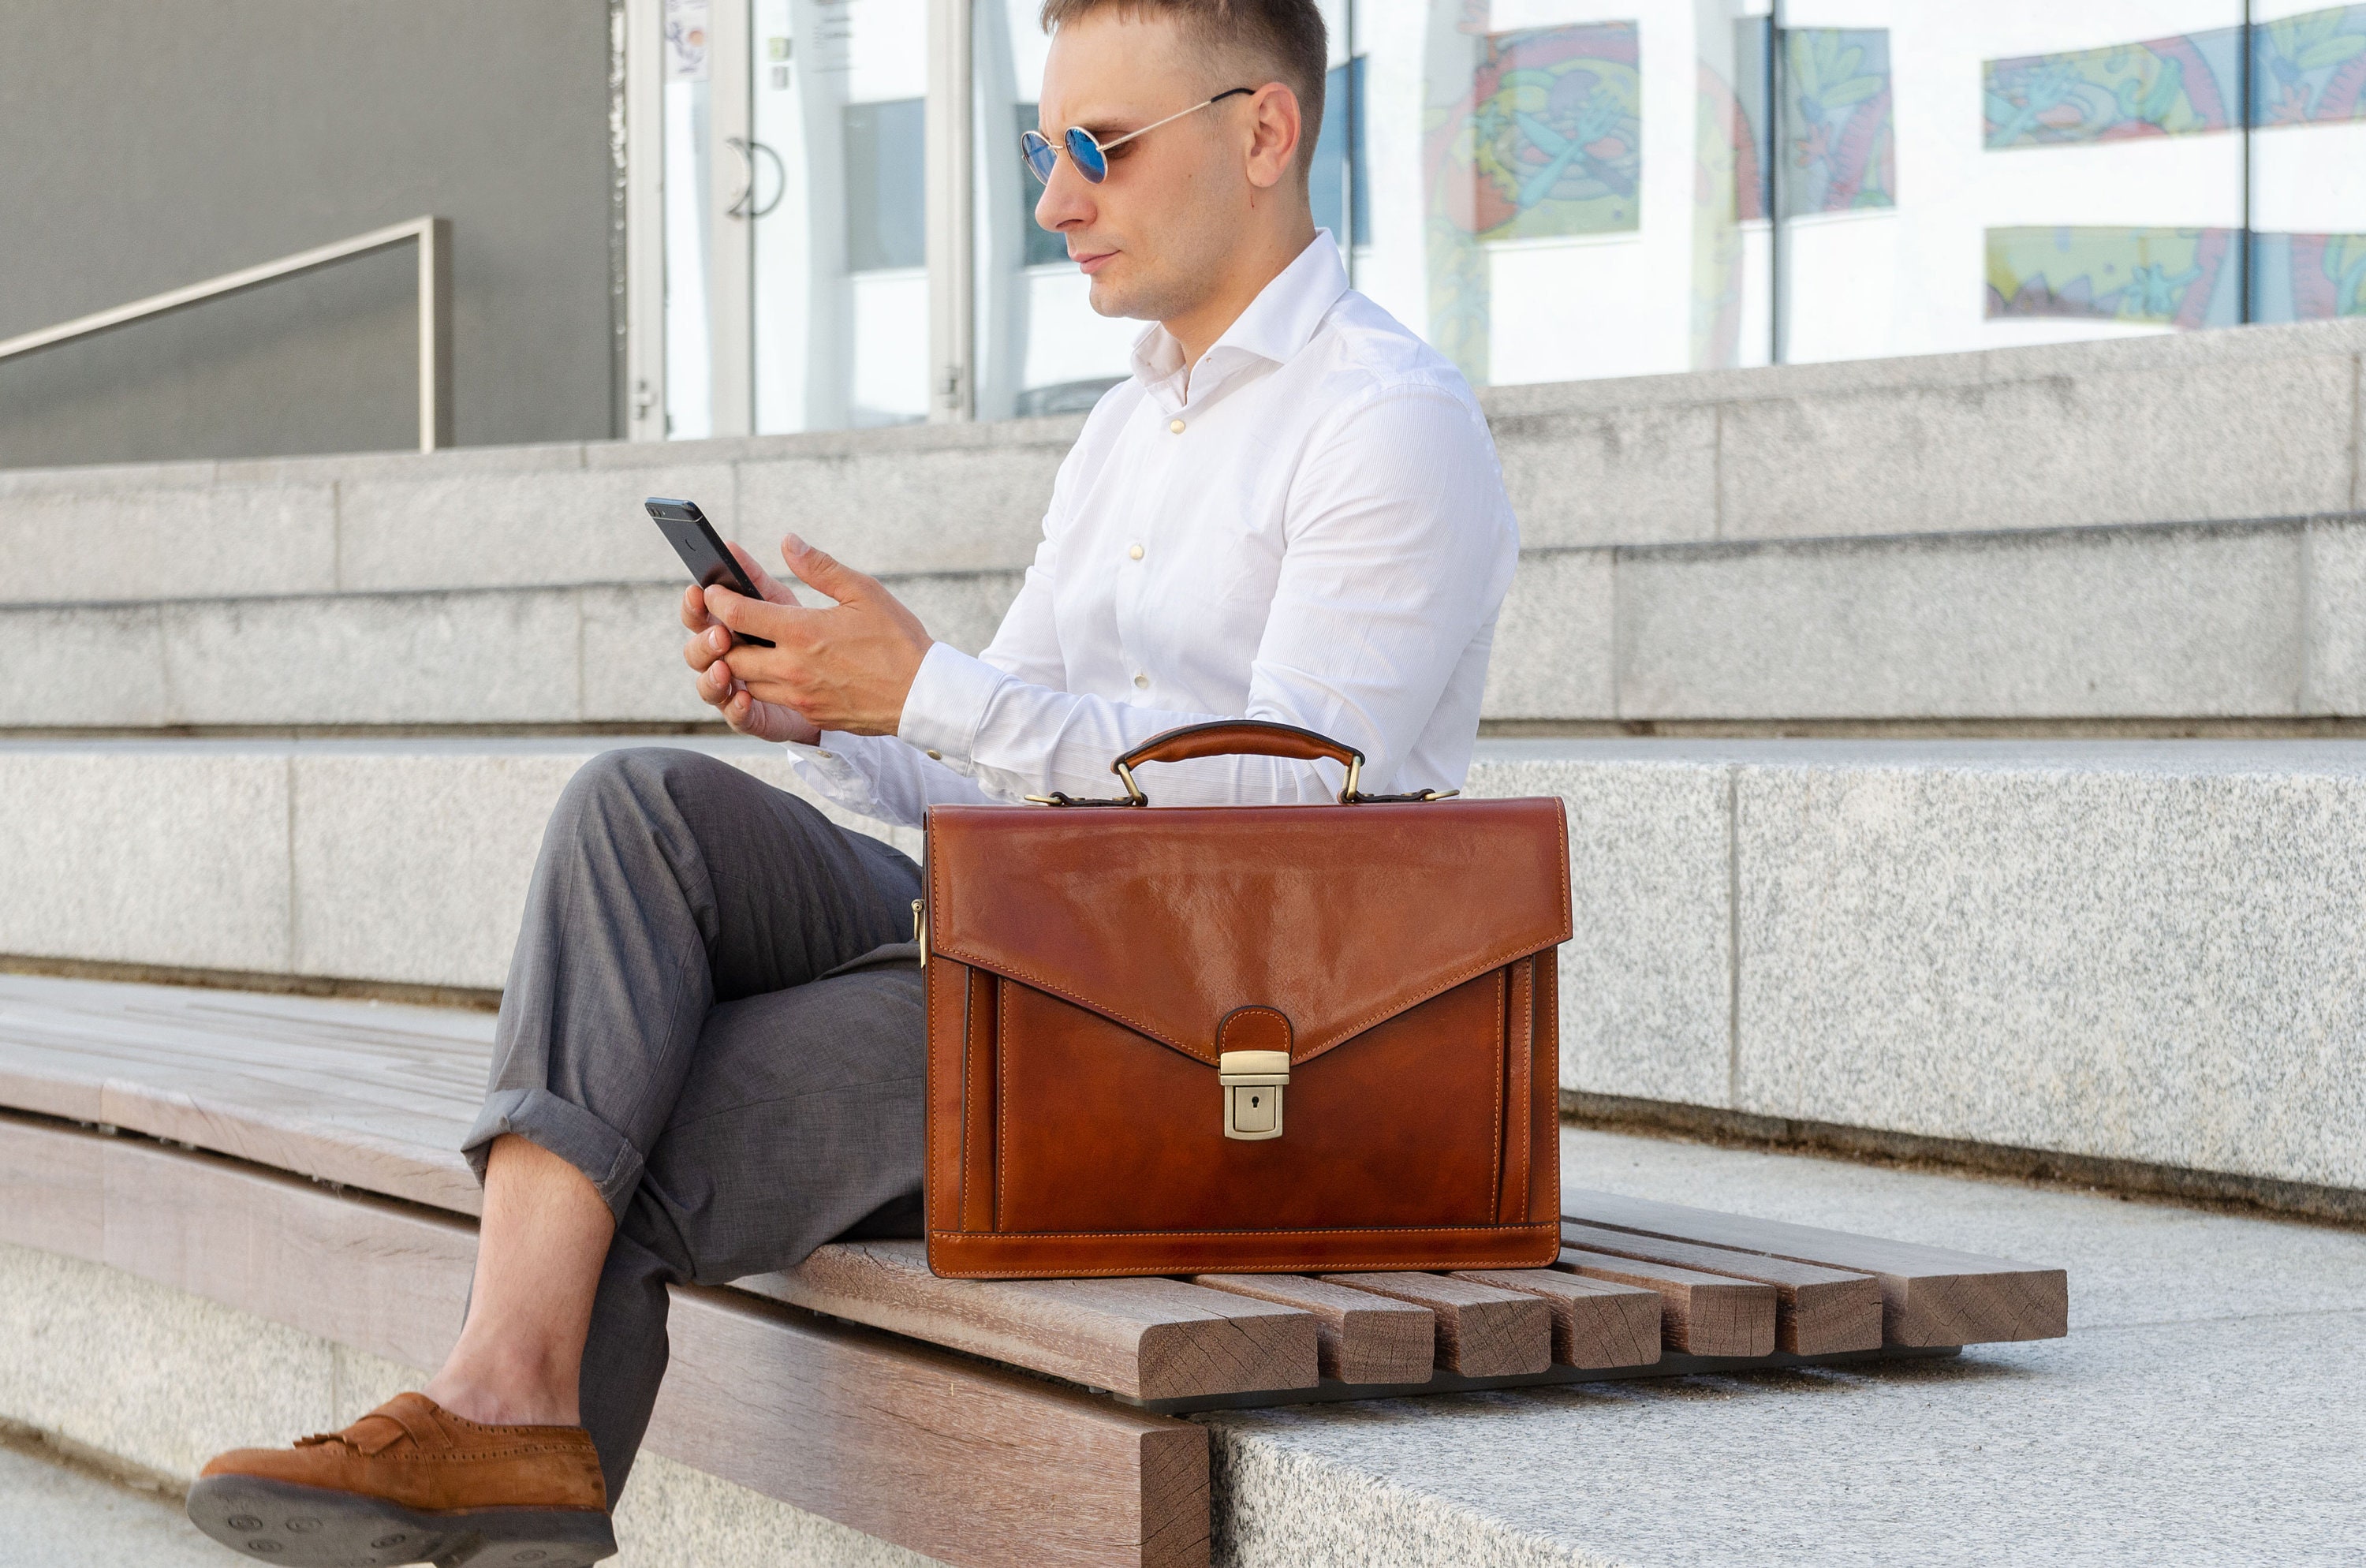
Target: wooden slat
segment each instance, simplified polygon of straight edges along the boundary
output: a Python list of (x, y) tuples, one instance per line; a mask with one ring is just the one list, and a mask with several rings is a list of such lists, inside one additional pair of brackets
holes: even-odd
[(1896, 1346), (1932, 1347), (2063, 1337), (2067, 1331), (2067, 1275), (2063, 1269), (1771, 1220), (1735, 1215), (1606, 1192), (1576, 1190), (1562, 1193), (1565, 1215), (1583, 1223), (1871, 1274), (1880, 1285), (1884, 1304), (1884, 1343)]
[(1662, 1341), (1667, 1348), (1699, 1356), (1759, 1357), (1774, 1350), (1776, 1303), (1772, 1286), (1673, 1267), (1564, 1247), (1555, 1267), (1586, 1277), (1651, 1290), (1661, 1297)]
[(1810, 1355), (1878, 1348), (1882, 1342), (1880, 1288), (1872, 1276), (1767, 1257), (1565, 1222), (1561, 1225), (1563, 1242), (1594, 1252), (1665, 1264), (1771, 1284), (1775, 1291), (1777, 1308), (1775, 1348), (1790, 1353)]
[(344, 1185), (473, 1215), (479, 1192), (457, 1149), (480, 1098), (490, 1051), (491, 1018), (456, 1010), (0, 975), (0, 1106), (122, 1127)]
[(1055, 1280), (952, 1280), (930, 1274), (920, 1241), (882, 1240), (826, 1245), (793, 1269), (736, 1282), (741, 1290), (1146, 1400), (1314, 1386), (1318, 1380), (1318, 1324), (1304, 1310), (1165, 1278)]
[(1322, 1276), (1329, 1282), (1429, 1307), (1435, 1317), (1435, 1364), (1464, 1376), (1480, 1377), (1536, 1373), (1551, 1365), (1551, 1324), (1549, 1309), (1538, 1297), (1443, 1275), (1374, 1271)]
[(652, 1448), (696, 1468), (962, 1568), (1200, 1568), (1209, 1562), (1208, 1450), (1206, 1430), (859, 1327), (828, 1324), (723, 1292), (676, 1291), (670, 1364), (648, 1432)]
[[(1426, 1382), (1435, 1364), (1436, 1316), (1427, 1307), (1304, 1276), (1263, 1274), (1196, 1275), (1194, 1283), (1301, 1309), (1315, 1319), (1321, 1375), (1346, 1383), (1394, 1384)], [(1653, 1339), (1656, 1355), (1656, 1314)]]
[(1662, 1354), (1662, 1301), (1655, 1292), (1549, 1269), (1458, 1271), (1453, 1278), (1534, 1295), (1544, 1301), (1551, 1314), (1553, 1363), (1583, 1369), (1612, 1369), (1656, 1364)]
[[(1207, 1433), (1191, 1423), (1145, 1415), (1038, 1379), (726, 1291), (677, 1291), (670, 1332), (672, 1362), (648, 1438), (650, 1450), (963, 1568), (1057, 1564), (1090, 1568), (1202, 1568), (1210, 1551)], [(456, 1333), (475, 1242), (469, 1224), (137, 1140), (0, 1118), (0, 1195), (39, 1195), (49, 1216), (20, 1201), (0, 1205), (0, 1241), (60, 1249), (419, 1369), (437, 1364)], [(81, 1219), (61, 1225), (58, 1204), (80, 1203)]]
[[(459, 1331), (475, 1251), (474, 1227), (465, 1222), (355, 1196), (343, 1196), (312, 1183), (149, 1143), (0, 1118), (0, 1191), (17, 1185), (8, 1173), (38, 1168), (48, 1182), (39, 1204), (0, 1204), (0, 1239), (101, 1263), (416, 1369), (438, 1366)], [(71, 1211), (82, 1216), (71, 1234), (62, 1234), (54, 1216)]]

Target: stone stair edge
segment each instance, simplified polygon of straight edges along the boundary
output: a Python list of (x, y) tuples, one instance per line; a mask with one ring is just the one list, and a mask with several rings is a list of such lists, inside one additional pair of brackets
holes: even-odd
[[(1840, 737), (1511, 736), (1480, 738), (1472, 758), (1474, 774), (1544, 767), (1781, 768), (2190, 773), (2199, 776), (2366, 773), (2366, 740), (2334, 738)], [(573, 735), (483, 732), (374, 736), (212, 736), (142, 735), (0, 737), (0, 760), (77, 755), (200, 759), (266, 756), (302, 760), (589, 757), (604, 751), (646, 746), (690, 750), (738, 761), (788, 764), (785, 747), (727, 733), (621, 729)]]
[[(2366, 322), (2340, 320), (1846, 360), (1486, 387), (1478, 393), (1490, 417), (1590, 412), (1619, 408), (1741, 401), (1838, 391), (1880, 392), (2056, 378), (2067, 374), (2106, 374), (2366, 353)], [(423, 479), (475, 472), (558, 471), (819, 457), (847, 453), (1069, 443), (1085, 416), (1063, 414), (997, 421), (960, 422), (684, 441), (568, 441), (446, 449), (433, 453), (386, 451), (0, 468), (0, 502), (16, 496), (74, 490), (299, 483), (413, 473)]]

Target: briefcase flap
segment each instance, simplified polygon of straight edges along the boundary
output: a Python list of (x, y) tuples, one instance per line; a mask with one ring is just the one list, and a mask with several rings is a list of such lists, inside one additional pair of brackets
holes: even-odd
[(1216, 1064), (1218, 1024), (1234, 1010), (1256, 1005), (1279, 1010), (1290, 1021), (1290, 1061), (1302, 1062), (1458, 984), (1569, 939), (1572, 930), (1565, 815), (1556, 797), (1335, 806), (1138, 808), (933, 807), (927, 820), (930, 952), (1070, 1001), (1195, 1058)]

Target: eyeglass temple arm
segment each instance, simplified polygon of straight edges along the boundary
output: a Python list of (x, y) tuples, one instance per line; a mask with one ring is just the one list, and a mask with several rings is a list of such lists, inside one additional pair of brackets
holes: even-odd
[(1123, 144), (1164, 125), (1213, 105), (1232, 96), (1254, 93), (1256, 89), (1244, 86), (1224, 91), (1206, 100), (1132, 132), (1099, 144), (1105, 152)]

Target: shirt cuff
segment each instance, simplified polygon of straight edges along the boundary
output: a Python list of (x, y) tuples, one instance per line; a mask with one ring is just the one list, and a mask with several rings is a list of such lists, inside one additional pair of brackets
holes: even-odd
[(929, 650), (907, 694), (896, 732), (897, 738), (965, 773), (970, 769), (975, 739), (994, 695), (1010, 676), (940, 641)]
[(850, 788), (866, 795), (870, 793), (868, 777), (841, 747), (847, 738), (835, 732), (823, 731), (816, 743), (783, 742), (794, 766), (815, 783), (839, 786), (840, 791)]

